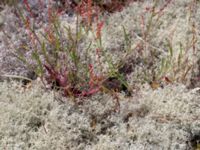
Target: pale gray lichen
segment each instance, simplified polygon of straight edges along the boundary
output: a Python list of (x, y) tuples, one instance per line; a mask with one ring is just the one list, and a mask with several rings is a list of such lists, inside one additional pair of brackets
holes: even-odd
[(2, 82), (0, 85), (0, 123), (0, 148), (15, 149), (46, 149), (50, 150), (57, 149), (72, 149), (76, 150), (83, 149), (99, 150), (116, 149), (123, 149), (121, 150), (131, 149), (135, 150), (140, 149), (176, 149), (185, 150), (191, 147), (191, 134), (196, 133), (200, 130), (199, 111), (200, 96), (198, 92), (199, 89), (189, 90), (183, 85), (172, 85), (153, 91), (148, 87), (141, 87), (141, 91), (129, 99), (125, 98), (123, 94), (119, 94), (120, 100), (120, 113), (112, 111), (115, 107), (115, 100), (110, 96), (106, 94), (98, 94), (86, 99), (82, 99), (82, 105), (74, 105), (69, 98), (64, 98), (65, 102), (55, 100), (53, 92), (42, 89), (40, 82), (36, 83), (29, 89), (23, 90), (19, 82)]

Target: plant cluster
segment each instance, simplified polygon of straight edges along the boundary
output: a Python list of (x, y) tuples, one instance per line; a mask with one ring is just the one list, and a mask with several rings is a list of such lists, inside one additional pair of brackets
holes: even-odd
[[(165, 13), (165, 10), (173, 4), (173, 0), (168, 0), (161, 4), (159, 0), (155, 0), (152, 6), (147, 6), (142, 14), (141, 12), (140, 21), (140, 27), (141, 35), (134, 34), (139, 40), (134, 49), (139, 50), (140, 56), (143, 61), (144, 65), (149, 67), (144, 67), (143, 74), (143, 79), (151, 84), (156, 83), (156, 87), (160, 87), (157, 83), (164, 82), (168, 84), (170, 83), (179, 82), (186, 84), (195, 64), (195, 61), (188, 60), (191, 55), (194, 56), (197, 54), (196, 47), (197, 43), (197, 39), (195, 15), (195, 11), (197, 3), (193, 1), (188, 4), (188, 13), (189, 11), (188, 27), (187, 31), (192, 33), (192, 39), (185, 39), (188, 41), (181, 41), (178, 43), (174, 44), (175, 34), (175, 29), (171, 29), (168, 34), (164, 39), (160, 38), (163, 44), (163, 48), (160, 46), (158, 47), (153, 44), (152, 39), (154, 39), (154, 36), (158, 36), (154, 32), (161, 27), (163, 22), (162, 20)], [(174, 13), (170, 15), (175, 15)], [(128, 39), (125, 41), (129, 41)]]
[[(167, 83), (172, 83), (177, 81), (185, 83), (188, 75), (193, 68), (193, 64), (190, 63), (187, 56), (190, 48), (195, 55), (196, 51), (197, 35), (195, 22), (192, 18), (195, 12), (191, 10), (196, 4), (191, 2), (189, 22), (191, 25), (191, 30), (193, 35), (192, 39), (187, 44), (180, 42), (179, 44), (178, 53), (173, 43), (174, 34), (172, 29), (167, 38), (162, 40), (165, 45), (164, 49), (154, 46), (152, 41), (156, 27), (160, 27), (162, 17), (167, 7), (172, 4), (173, 0), (168, 0), (161, 4), (159, 0), (155, 0), (152, 5), (145, 8), (139, 17), (140, 19), (140, 35), (131, 31), (127, 31), (125, 26), (122, 26), (122, 30), (124, 37), (124, 49), (126, 53), (126, 57), (117, 64), (115, 64), (108, 58), (104, 52), (104, 47), (102, 44), (102, 36), (101, 32), (104, 27), (105, 22), (102, 18), (104, 17), (102, 12), (108, 11), (106, 12), (120, 11), (122, 7), (132, 1), (120, 1), (115, 8), (111, 7), (114, 1), (107, 3), (92, 0), (72, 1), (58, 1), (63, 5), (63, 9), (57, 9), (60, 7), (55, 7), (55, 1), (50, 1), (47, 7), (48, 11), (47, 16), (48, 23), (43, 32), (38, 34), (35, 29), (33, 19), (37, 24), (37, 15), (32, 10), (30, 5), (27, 0), (23, 0), (24, 10), (22, 11), (18, 11), (18, 15), (23, 22), (23, 24), (27, 31), (30, 44), (26, 43), (19, 48), (17, 57), (21, 60), (26, 63), (28, 68), (34, 71), (42, 80), (45, 85), (51, 85), (51, 88), (62, 90), (64, 96), (72, 96), (76, 97), (85, 96), (89, 96), (100, 91), (124, 91), (130, 95), (130, 88), (126, 76), (133, 72), (133, 67), (136, 65), (130, 65), (133, 63), (137, 64), (138, 62), (128, 59), (128, 55), (135, 51), (139, 54), (138, 58), (143, 64), (143, 70), (142, 74), (139, 78), (145, 82), (149, 82), (154, 87), (160, 87), (159, 83), (164, 80)], [(97, 73), (93, 66), (97, 65), (102, 68), (103, 66), (100, 61), (95, 62), (96, 64), (91, 63), (91, 59), (88, 53), (93, 47), (91, 47), (91, 42), (84, 50), (84, 54), (80, 50), (79, 46), (84, 39), (91, 32), (97, 47), (94, 55), (103, 56), (108, 63), (109, 69), (106, 75)], [(76, 15), (76, 24), (75, 31), (71, 28), (67, 26), (62, 26), (59, 18), (61, 13), (65, 13), (64, 7), (69, 5)], [(23, 53), (19, 51), (21, 48), (31, 52), (31, 62), (25, 58)], [(139, 39), (133, 48), (133, 37)], [(45, 6), (42, 1), (38, 0), (41, 6), (40, 10)], [(31, 64), (33, 60), (35, 64)], [(159, 53), (165, 53), (164, 55)]]
[[(112, 63), (110, 63), (111, 69), (107, 76), (99, 74), (97, 75), (94, 70), (89, 57), (88, 59), (87, 52), (84, 60), (81, 56), (81, 53), (78, 49), (81, 42), (89, 30), (93, 32), (94, 38), (99, 46), (98, 50), (95, 52), (102, 51), (101, 42), (101, 31), (103, 27), (104, 22), (99, 19), (100, 12), (98, 12), (98, 8), (94, 5), (92, 0), (82, 1), (76, 6), (75, 11), (77, 13), (76, 20), (75, 34), (71, 28), (66, 26), (62, 27), (59, 19), (60, 11), (53, 6), (53, 4), (49, 4), (48, 9), (48, 24), (46, 28), (44, 33), (40, 33), (42, 38), (37, 34), (34, 28), (34, 24), (31, 24), (31, 19), (37, 19), (32, 11), (30, 6), (27, 0), (23, 1), (25, 12), (18, 10), (18, 14), (23, 22), (24, 25), (28, 32), (29, 40), (31, 45), (24, 44), (19, 48), (17, 56), (20, 60), (27, 64), (27, 67), (35, 72), (42, 80), (45, 85), (50, 85), (52, 89), (57, 89), (61, 90), (64, 96), (71, 96), (76, 97), (89, 96), (100, 91), (120, 91), (127, 90), (128, 85), (122, 75), (115, 71), (114, 71)], [(24, 54), (19, 51), (22, 47), (28, 51), (31, 51), (31, 62), (24, 57)], [(90, 50), (90, 45), (87, 46), (85, 51)], [(95, 28), (91, 25), (95, 23)], [(116, 83), (112, 83), (113, 81), (114, 78)], [(34, 61), (34, 64), (31, 63)]]

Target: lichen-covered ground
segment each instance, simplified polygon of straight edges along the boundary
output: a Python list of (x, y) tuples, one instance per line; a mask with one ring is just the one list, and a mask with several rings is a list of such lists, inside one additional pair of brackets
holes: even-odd
[(101, 150), (116, 149), (132, 150), (143, 149), (169, 149), (190, 150), (194, 146), (200, 131), (200, 102), (199, 89), (187, 90), (185, 86), (181, 85), (171, 85), (167, 86), (163, 89), (159, 89), (155, 91), (151, 90), (150, 87), (143, 87), (142, 90), (130, 98), (125, 98), (121, 93), (120, 108), (120, 112), (113, 112), (115, 105), (115, 101), (110, 95), (104, 94), (97, 94), (88, 99), (84, 99), (83, 105), (76, 105), (69, 99), (65, 99), (63, 103), (59, 98), (55, 99), (53, 92), (46, 91), (37, 85), (25, 90), (20, 87), (19, 83), (9, 83), (3, 82), (0, 86), (0, 93), (1, 97), (0, 102), (1, 111), (0, 120), (1, 123), (0, 128), (0, 145), (1, 149), (22, 149), (59, 150), (72, 149), (76, 150), (81, 149)]
[[(73, 150), (148, 150), (198, 150), (200, 146), (200, 83), (199, 79), (200, 71), (200, 30), (200, 2), (191, 0), (174, 0), (167, 6), (159, 17), (153, 17), (152, 26), (145, 41), (142, 37), (141, 26), (141, 21), (147, 22), (150, 17), (144, 10), (153, 5), (155, 1), (149, 1), (143, 2), (134, 2), (120, 12), (116, 12), (112, 14), (108, 14), (106, 22), (102, 31), (102, 44), (105, 50), (105, 55), (110, 56), (114, 63), (118, 63), (122, 58), (131, 70), (127, 75), (127, 80), (132, 88), (132, 96), (128, 97), (122, 92), (117, 94), (119, 99), (120, 107), (116, 109), (116, 98), (110, 93), (102, 93), (100, 92), (89, 97), (77, 99), (78, 103), (74, 103), (74, 99), (63, 97), (56, 91), (45, 89), (40, 80), (35, 80), (29, 85), (25, 87), (21, 82), (8, 80), (6, 76), (14, 74), (31, 78), (23, 63), (20, 63), (13, 55), (13, 45), (17, 47), (20, 43), (26, 42), (25, 29), (21, 29), (12, 7), (3, 7), (0, 13), (0, 118), (0, 149), (11, 150), (25, 150), (29, 149), (46, 150), (64, 150), (68, 149)], [(150, 70), (158, 71), (162, 63), (161, 59), (173, 60), (166, 72), (162, 72), (173, 81), (156, 84), (156, 88), (149, 85), (149, 81), (153, 80), (153, 74)], [(61, 15), (62, 24), (72, 26), (72, 32), (75, 21), (75, 16)], [(126, 52), (124, 46), (123, 26), (129, 34), (130, 42), (130, 51)], [(90, 42), (94, 40), (90, 33), (84, 39), (80, 46), (80, 52), (84, 53), (84, 49)], [(100, 60), (104, 67), (102, 71), (106, 72), (108, 66), (103, 57)], [(170, 46), (173, 50), (173, 54), (172, 58), (168, 58), (168, 49)], [(94, 63), (96, 58), (92, 50), (88, 54)], [(184, 50), (181, 62), (177, 63), (180, 53), (181, 48)], [(45, 19), (37, 27), (39, 32), (45, 24)], [(158, 0), (158, 6), (162, 8), (164, 1)], [(138, 43), (145, 45), (140, 51), (137, 46)], [(96, 45), (92, 44), (91, 49), (96, 49)], [(5, 35), (5, 31), (9, 36), (9, 42)], [(153, 55), (151, 50), (155, 50)]]

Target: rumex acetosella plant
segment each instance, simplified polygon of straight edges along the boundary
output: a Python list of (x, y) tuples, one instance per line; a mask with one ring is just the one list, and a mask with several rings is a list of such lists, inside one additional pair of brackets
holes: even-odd
[[(17, 57), (26, 64), (28, 68), (34, 71), (41, 79), (45, 85), (50, 85), (52, 88), (61, 90), (64, 96), (71, 96), (76, 97), (85, 96), (89, 96), (105, 88), (102, 83), (109, 77), (104, 75), (99, 74), (97, 75), (94, 70), (93, 66), (90, 62), (90, 58), (88, 58), (87, 53), (83, 54), (86, 55), (83, 59), (81, 52), (79, 50), (79, 46), (81, 42), (90, 29), (94, 32), (94, 37), (99, 46), (99, 50), (101, 50), (101, 30), (103, 26), (103, 22), (98, 20), (96, 29), (92, 29), (92, 26), (91, 26), (94, 15), (94, 8), (92, 4), (92, 0), (83, 1), (77, 6), (75, 10), (77, 14), (76, 19), (76, 23), (75, 32), (69, 27), (65, 26), (63, 27), (59, 19), (59, 10), (54, 7), (52, 3), (49, 3), (48, 8), (48, 12), (46, 17), (48, 21), (47, 25), (44, 28), (44, 32), (37, 33), (34, 27), (37, 23), (37, 19), (29, 4), (27, 0), (23, 0), (24, 7), (24, 11), (18, 10), (18, 14), (21, 19), (26, 30), (29, 38), (28, 37), (29, 42), (25, 43), (18, 49), (17, 53)], [(30, 59), (27, 59), (24, 54), (20, 50), (22, 47), (25, 51), (29, 51)], [(122, 80), (121, 76), (114, 71), (113, 74), (118, 77)], [(86, 52), (90, 49), (90, 45), (84, 48)], [(43, 6), (42, 1), (40, 1), (41, 7)], [(96, 13), (96, 18), (98, 18), (98, 14)], [(127, 85), (123, 82), (121, 82), (125, 85)]]
[[(138, 20), (139, 24), (139, 28), (140, 34), (133, 32), (134, 36), (140, 40), (136, 44), (135, 49), (138, 49), (143, 62), (144, 66), (143, 72), (141, 73), (139, 78), (143, 78), (144, 82), (151, 82), (149, 83), (156, 82), (163, 82), (167, 83), (180, 82), (186, 84), (186, 83), (190, 76), (190, 74), (194, 66), (194, 61), (189, 60), (189, 56), (194, 55), (195, 57), (196, 49), (197, 35), (195, 31), (196, 22), (194, 18), (196, 9), (192, 10), (190, 9), (196, 7), (196, 2), (192, 1), (188, 4), (189, 8), (187, 12), (188, 12), (188, 32), (192, 33), (192, 37), (187, 39), (187, 41), (181, 40), (177, 43), (178, 39), (176, 36), (177, 32), (177, 27), (175, 23), (173, 23), (173, 30), (171, 25), (169, 25), (168, 29), (171, 28), (171, 30), (166, 30), (167, 34), (162, 33), (158, 36), (158, 31), (164, 27), (163, 20), (168, 16), (169, 19), (172, 16), (177, 16), (176, 11), (174, 11), (169, 14), (169, 8), (174, 5), (175, 1), (171, 0), (167, 0), (162, 3), (162, 2), (158, 0), (154, 0), (152, 4), (146, 7), (141, 13)], [(154, 44), (157, 43), (155, 39), (159, 41), (163, 44)], [(172, 18), (170, 19), (180, 22), (180, 20)], [(158, 40), (157, 36), (161, 37)]]

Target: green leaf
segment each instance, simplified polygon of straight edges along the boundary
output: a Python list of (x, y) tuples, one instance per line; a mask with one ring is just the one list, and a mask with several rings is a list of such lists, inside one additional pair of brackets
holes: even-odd
[(48, 58), (46, 47), (44, 42), (42, 42), (42, 46), (41, 51), (44, 56), (45, 60), (50, 64), (49, 57)]
[(183, 51), (183, 47), (181, 42), (179, 46), (180, 48), (180, 49), (178, 57), (178, 67), (180, 67), (182, 58), (183, 56), (182, 57), (183, 53), (182, 55)]
[(124, 36), (125, 42), (125, 46), (127, 47), (124, 47), (128, 50), (125, 50), (129, 52), (131, 49), (131, 41), (130, 36), (126, 31), (125, 27), (123, 26), (122, 25)]
[(173, 48), (171, 43), (167, 38), (167, 45), (171, 59), (173, 56)]
[(39, 55), (35, 50), (32, 54), (32, 58), (35, 59), (35, 60), (38, 65), (36, 69), (35, 70), (36, 72), (39, 76), (43, 74), (44, 73), (43, 69), (43, 65), (40, 59)]

